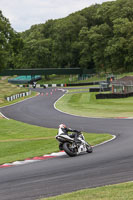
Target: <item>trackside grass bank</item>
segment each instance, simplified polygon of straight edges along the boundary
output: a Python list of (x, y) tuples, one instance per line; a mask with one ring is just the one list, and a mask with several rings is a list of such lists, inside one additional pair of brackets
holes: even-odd
[(106, 76), (92, 76), (91, 74), (91, 78), (89, 75), (87, 79), (87, 77), (83, 80), (84, 79), (80, 79), (79, 80), (78, 75), (49, 75), (46, 80), (44, 76), (42, 76), (42, 80), (38, 81), (39, 84), (65, 84), (76, 83), (80, 83), (93, 82), (106, 80)]
[(19, 102), (20, 100), (24, 100), (24, 99), (37, 95), (35, 94), (37, 93), (32, 91), (31, 95), (29, 96), (22, 97), (15, 100), (11, 102), (9, 102), (4, 98), (9, 97), (13, 95), (25, 92), (29, 91), (27, 90), (29, 89), (17, 87), (16, 85), (8, 83), (7, 77), (6, 79), (2, 80), (0, 80), (0, 107), (12, 104), (13, 103)]
[(82, 190), (75, 192), (58, 196), (49, 198), (41, 199), (44, 200), (132, 200), (133, 198), (133, 183), (123, 183), (125, 184), (120, 184), (108, 186), (100, 187), (92, 189), (88, 189)]
[(92, 117), (116, 117), (133, 117), (133, 97), (117, 99), (96, 99), (95, 94), (97, 93), (91, 93), (87, 92), (89, 93), (81, 93), (71, 94), (69, 93), (62, 97), (56, 104), (56, 108), (64, 112), (81, 116)]
[[(35, 156), (40, 156), (54, 152), (58, 152), (59, 151), (58, 147), (58, 143), (55, 138), (55, 137), (57, 133), (57, 129), (52, 129), (46, 128), (30, 125), (13, 120), (0, 119), (0, 164), (2, 164), (8, 162), (12, 162), (18, 160), (22, 160), (27, 158), (31, 158)], [(112, 138), (113, 137), (109, 134), (90, 134), (84, 133), (85, 137), (88, 142), (92, 145), (98, 144), (106, 140), (108, 140)]]

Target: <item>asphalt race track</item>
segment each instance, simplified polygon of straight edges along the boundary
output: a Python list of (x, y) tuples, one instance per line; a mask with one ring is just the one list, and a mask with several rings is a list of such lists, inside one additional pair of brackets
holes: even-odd
[[(0, 169), (0, 200), (34, 200), (42, 197), (46, 197), (74, 191), (85, 188), (88, 188), (129, 181), (133, 181), (133, 120), (129, 119), (97, 119), (73, 116), (59, 112), (60, 111), (55, 110), (53, 104), (65, 92), (59, 91), (55, 91), (51, 94), (52, 87), (47, 89), (36, 89), (39, 91), (44, 93), (44, 95), (40, 95), (30, 99), (14, 105), (0, 109), (0, 110), (6, 117), (27, 123), (45, 127), (58, 128), (59, 123), (66, 123), (69, 127), (83, 131), (98, 133), (110, 133), (116, 135), (116, 139), (111, 142), (105, 144), (94, 148), (94, 152), (91, 154), (86, 154), (71, 158), (66, 155), (65, 156), (53, 158), (48, 160), (40, 161), (30, 164), (23, 165)], [(46, 92), (48, 92), (49, 96), (46, 96)]]

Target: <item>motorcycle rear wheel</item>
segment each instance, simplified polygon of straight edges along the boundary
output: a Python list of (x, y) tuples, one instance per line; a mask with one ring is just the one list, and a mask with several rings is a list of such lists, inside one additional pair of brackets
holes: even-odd
[(77, 155), (77, 152), (75, 151), (71, 148), (71, 144), (67, 142), (66, 142), (63, 144), (63, 148), (66, 153), (71, 157), (73, 157)]

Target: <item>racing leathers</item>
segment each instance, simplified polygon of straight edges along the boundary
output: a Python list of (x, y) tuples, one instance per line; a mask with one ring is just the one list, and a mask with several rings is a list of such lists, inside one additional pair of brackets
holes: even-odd
[[(72, 130), (71, 128), (59, 128), (58, 133), (58, 135), (67, 135), (72, 138), (74, 138), (75, 143), (79, 142), (78, 141), (78, 137), (81, 132), (76, 130)], [(68, 134), (68, 132), (72, 132), (72, 134)]]

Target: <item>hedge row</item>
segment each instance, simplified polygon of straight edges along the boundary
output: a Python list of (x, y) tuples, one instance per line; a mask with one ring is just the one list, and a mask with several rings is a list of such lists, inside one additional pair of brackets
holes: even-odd
[(131, 93), (121, 94), (111, 93), (103, 94), (105, 93), (97, 94), (96, 95), (96, 99), (107, 99), (118, 98), (122, 98), (133, 97), (133, 92)]
[(100, 82), (89, 82), (87, 83), (75, 83), (69, 84), (65, 84), (65, 86), (80, 86), (93, 85), (99, 85)]
[(98, 92), (107, 91), (111, 91), (111, 88), (101, 88), (103, 89), (99, 88), (91, 88), (90, 87), (89, 92)]

